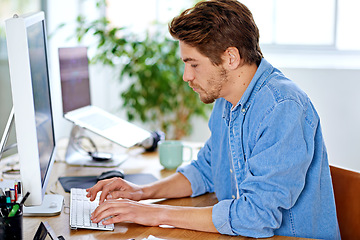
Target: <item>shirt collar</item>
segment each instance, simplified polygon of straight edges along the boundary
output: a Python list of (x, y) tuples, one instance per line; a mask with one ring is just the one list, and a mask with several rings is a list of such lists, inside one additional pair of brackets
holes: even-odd
[(263, 58), (254, 76), (249, 85), (245, 91), (243, 95), (237, 104), (232, 108), (232, 104), (229, 102), (226, 103), (223, 114), (223, 118), (226, 120), (228, 118), (230, 111), (237, 111), (241, 108), (240, 112), (245, 115), (245, 114), (253, 101), (256, 95), (256, 94), (261, 88), (267, 80), (270, 75), (273, 71), (274, 69), (272, 65), (266, 60)]

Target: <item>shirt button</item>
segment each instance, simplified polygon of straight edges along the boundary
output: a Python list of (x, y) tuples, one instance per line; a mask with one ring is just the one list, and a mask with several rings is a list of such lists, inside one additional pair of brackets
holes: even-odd
[(230, 169), (230, 173), (233, 173), (232, 169)]
[(241, 112), (242, 111), (244, 113), (246, 111), (245, 108), (242, 108)]
[(232, 198), (235, 199), (235, 195), (232, 195)]

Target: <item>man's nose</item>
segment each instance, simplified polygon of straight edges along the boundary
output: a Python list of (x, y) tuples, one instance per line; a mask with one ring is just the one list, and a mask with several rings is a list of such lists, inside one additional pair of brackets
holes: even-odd
[(183, 76), (183, 80), (186, 82), (192, 81), (194, 79), (194, 75), (192, 70), (188, 68), (190, 68), (190, 66), (185, 66)]

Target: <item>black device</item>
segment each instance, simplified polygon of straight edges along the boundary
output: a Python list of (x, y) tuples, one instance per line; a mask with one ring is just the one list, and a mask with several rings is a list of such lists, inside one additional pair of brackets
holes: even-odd
[(108, 179), (116, 177), (124, 178), (124, 173), (118, 170), (109, 170), (111, 171), (107, 171), (102, 173), (97, 177), (97, 181), (102, 181), (100, 180)]
[(111, 160), (111, 159), (113, 155), (111, 153), (103, 152), (90, 152), (89, 154), (92, 158), (93, 160), (98, 161), (106, 161)]
[(142, 143), (138, 144), (139, 146), (143, 147), (146, 151), (150, 152), (155, 151), (158, 145), (158, 142), (165, 140), (165, 135), (163, 132), (159, 131), (154, 131), (152, 132), (151, 133), (151, 137), (143, 141)]
[(48, 234), (52, 240), (64, 240), (66, 239), (62, 236), (56, 236), (55, 232), (53, 230), (46, 220), (45, 222), (41, 222), (33, 239), (34, 240), (45, 240)]

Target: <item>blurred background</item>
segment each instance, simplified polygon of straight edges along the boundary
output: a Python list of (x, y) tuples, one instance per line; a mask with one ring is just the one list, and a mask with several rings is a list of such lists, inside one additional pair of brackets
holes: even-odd
[[(168, 112), (158, 113), (156, 108), (145, 108), (146, 104), (140, 107), (133, 107), (128, 101), (144, 89), (139, 89), (135, 92), (128, 91), (131, 84), (144, 87), (137, 79), (133, 79), (127, 74), (121, 75), (123, 68), (138, 52), (128, 49), (133, 55), (125, 59), (121, 57), (121, 51), (110, 49), (120, 39), (124, 40), (124, 50), (135, 42), (146, 48), (150, 45), (161, 49), (158, 58), (170, 59), (179, 57), (173, 53), (165, 46), (172, 43), (162, 40), (171, 38), (167, 32), (167, 23), (183, 10), (194, 5), (198, 1), (190, 0), (135, 0), (131, 1), (113, 0), (64, 0), (60, 1), (40, 0), (1, 0), (0, 5), (0, 134), (5, 127), (12, 105), (4, 25), (4, 20), (10, 18), (15, 14), (44, 11), (46, 15), (50, 69), (55, 119), (56, 135), (58, 139), (70, 136), (71, 124), (62, 118), (62, 110), (58, 56), (58, 48), (82, 45), (88, 46), (88, 53), (91, 60), (90, 72), (92, 103), (112, 113), (130, 121), (151, 131), (168, 128), (167, 136), (189, 141), (204, 142), (211, 135), (206, 124), (212, 106), (203, 107), (199, 104), (191, 102), (184, 106), (179, 104), (184, 101), (181, 97), (175, 102), (166, 102), (173, 109), (185, 108), (184, 125), (172, 127), (174, 114)], [(310, 97), (319, 113), (331, 164), (354, 170), (360, 171), (360, 85), (360, 16), (356, 12), (360, 7), (360, 2), (356, 0), (242, 0), (252, 12), (260, 31), (261, 48), (266, 59), (301, 87)], [(170, 91), (157, 91), (156, 98), (170, 99), (174, 94)], [(15, 142), (15, 131), (13, 127), (8, 144)], [(149, 66), (154, 59), (150, 57), (140, 67)], [(190, 93), (184, 92), (185, 100), (194, 97)], [(149, 81), (148, 89), (156, 88), (156, 84)], [(182, 82), (181, 75), (170, 77)], [(180, 134), (176, 128), (187, 129)], [(156, 113), (157, 119), (152, 118), (152, 113)], [(98, 29), (105, 30), (99, 35)], [(143, 112), (145, 117), (140, 117)], [(127, 95), (121, 94), (127, 91)]]

